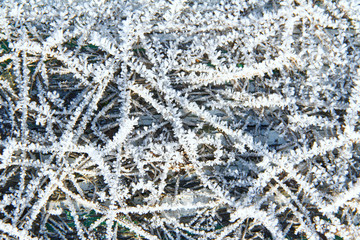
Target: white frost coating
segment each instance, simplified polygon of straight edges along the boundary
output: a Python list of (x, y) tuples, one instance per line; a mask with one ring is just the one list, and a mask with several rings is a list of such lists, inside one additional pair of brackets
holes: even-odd
[(155, 239), (357, 239), (360, 231), (359, 222), (360, 134), (359, 130), (360, 82), (360, 4), (355, 0), (324, 1), (236, 0), (161, 0), (157, 1), (73, 0), (2, 0), (0, 9), (0, 235), (22, 239), (97, 239), (104, 237), (114, 239), (121, 237)]

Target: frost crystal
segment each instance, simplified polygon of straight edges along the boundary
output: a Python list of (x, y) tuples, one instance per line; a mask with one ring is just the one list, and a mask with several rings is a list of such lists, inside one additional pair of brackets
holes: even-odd
[(360, 149), (359, 117), (360, 103), (360, 36), (360, 6), (357, 0), (287, 1), (189, 0), (158, 1), (72, 0), (2, 0), (0, 9), (0, 234), (6, 238), (33, 239), (105, 239), (142, 238), (149, 239), (359, 239)]

